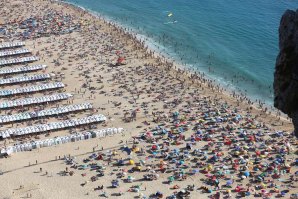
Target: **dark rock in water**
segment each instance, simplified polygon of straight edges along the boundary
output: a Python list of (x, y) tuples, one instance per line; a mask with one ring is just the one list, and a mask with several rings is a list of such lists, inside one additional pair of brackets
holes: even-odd
[(298, 11), (287, 10), (282, 17), (280, 24), (279, 31), (279, 47), (280, 51), (276, 61), (275, 71), (274, 78), (274, 92), (275, 96), (274, 101), (274, 106), (283, 112), (287, 114), (292, 118), (295, 129), (295, 134), (298, 138)]

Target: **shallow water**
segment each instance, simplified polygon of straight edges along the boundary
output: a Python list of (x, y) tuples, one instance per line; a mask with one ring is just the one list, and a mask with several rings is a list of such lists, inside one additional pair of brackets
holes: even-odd
[(211, 77), (217, 80), (221, 85), (247, 94), (254, 99), (260, 99), (271, 105), (273, 99), (272, 88), (275, 60), (278, 53), (278, 27), (281, 16), (286, 9), (298, 9), (298, 0), (287, 1), (257, 0), (182, 0), (171, 0), (167, 1), (153, 0), (142, 1), (128, 0), (123, 1), (115, 0), (68, 0), (70, 2), (85, 8), (89, 10), (97, 12), (124, 25), (132, 28), (138, 33), (149, 38), (153, 46), (168, 56), (180, 61), (188, 67), (206, 73)]

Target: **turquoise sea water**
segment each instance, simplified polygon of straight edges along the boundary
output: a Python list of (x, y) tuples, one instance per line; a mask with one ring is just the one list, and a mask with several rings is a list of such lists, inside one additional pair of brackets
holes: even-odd
[(298, 0), (284, 1), (270, 0), (154, 0), (69, 0), (67, 1), (99, 14), (133, 29), (137, 33), (146, 37), (153, 47), (158, 48), (159, 51), (171, 57), (184, 64), (189, 68), (204, 72), (212, 78), (217, 80), (221, 85), (233, 90), (248, 94), (248, 96), (254, 99), (260, 99), (272, 105), (273, 96), (272, 88), (275, 60), (278, 53), (278, 28), (281, 16), (286, 9), (298, 9)]

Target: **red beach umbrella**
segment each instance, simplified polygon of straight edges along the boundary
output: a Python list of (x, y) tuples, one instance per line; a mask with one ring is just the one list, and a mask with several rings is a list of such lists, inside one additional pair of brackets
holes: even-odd
[(124, 57), (119, 57), (117, 60), (118, 65), (119, 64), (123, 64), (121, 63), (125, 61)]

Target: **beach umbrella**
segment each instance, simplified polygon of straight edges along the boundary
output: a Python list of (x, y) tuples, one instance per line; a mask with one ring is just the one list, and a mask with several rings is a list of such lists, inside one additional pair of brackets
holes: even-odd
[(250, 172), (248, 171), (246, 171), (243, 173), (245, 177), (249, 177), (250, 176)]
[(119, 160), (117, 164), (121, 166), (122, 165), (124, 165), (124, 161), (123, 160)]
[(134, 161), (133, 160), (129, 160), (129, 164), (132, 165), (134, 165)]
[(88, 167), (88, 166), (84, 164), (85, 165), (82, 165), (83, 170), (84, 169), (87, 169)]
[(146, 132), (146, 136), (151, 138), (152, 136), (153, 138), (153, 133), (151, 132)]
[(123, 57), (118, 57), (117, 62), (117, 64), (122, 64), (125, 60), (125, 58)]
[(122, 150), (123, 151), (127, 152), (128, 155), (130, 155), (132, 151), (131, 150), (129, 147), (123, 147)]
[(154, 145), (150, 148), (153, 150), (157, 150), (158, 148), (158, 146), (156, 145)]
[(233, 180), (229, 180), (226, 182), (226, 186), (231, 187), (232, 183), (233, 185)]
[(146, 162), (144, 160), (140, 160), (140, 164), (143, 166), (144, 166)]
[(192, 173), (195, 174), (199, 173), (199, 170), (198, 169), (194, 169), (193, 168)]
[(132, 182), (135, 178), (131, 177), (133, 176), (128, 176), (127, 179), (128, 182)]
[(176, 154), (179, 154), (180, 149), (178, 148), (176, 148), (172, 151)]
[(172, 176), (168, 177), (168, 180), (171, 182), (175, 181), (174, 180), (174, 178), (175, 177)]

